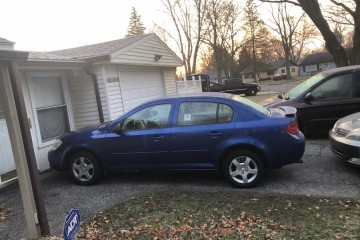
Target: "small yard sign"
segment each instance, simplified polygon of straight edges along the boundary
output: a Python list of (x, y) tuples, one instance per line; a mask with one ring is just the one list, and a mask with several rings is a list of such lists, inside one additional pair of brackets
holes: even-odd
[(70, 211), (65, 219), (64, 227), (63, 232), (64, 236), (64, 240), (72, 240), (75, 238), (76, 234), (80, 227), (80, 213), (78, 209), (71, 209), (71, 211)]

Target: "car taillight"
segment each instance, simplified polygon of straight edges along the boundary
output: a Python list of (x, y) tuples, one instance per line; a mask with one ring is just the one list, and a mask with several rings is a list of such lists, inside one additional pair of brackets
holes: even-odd
[(286, 126), (285, 130), (289, 133), (293, 135), (297, 135), (299, 132), (297, 120), (292, 121), (288, 126)]

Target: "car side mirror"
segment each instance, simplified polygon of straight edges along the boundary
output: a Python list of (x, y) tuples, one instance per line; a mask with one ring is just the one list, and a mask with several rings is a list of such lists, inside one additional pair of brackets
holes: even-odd
[(315, 98), (313, 97), (312, 92), (311, 94), (310, 92), (306, 94), (304, 98), (305, 103), (306, 102), (309, 102)]
[(112, 129), (112, 133), (113, 132), (119, 135), (123, 135), (124, 131), (123, 133), (122, 126), (122, 122), (118, 124)]

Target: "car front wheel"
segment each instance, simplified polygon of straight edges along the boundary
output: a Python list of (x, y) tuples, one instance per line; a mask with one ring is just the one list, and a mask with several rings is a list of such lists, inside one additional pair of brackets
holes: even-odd
[(238, 150), (240, 151), (235, 151), (229, 154), (226, 158), (223, 167), (223, 171), (224, 175), (231, 184), (236, 187), (241, 188), (247, 188), (254, 187), (258, 183), (261, 178), (263, 174), (264, 169), (263, 164), (258, 155), (250, 151), (244, 150)]
[(101, 178), (103, 174), (102, 169), (96, 157), (93, 155), (87, 152), (79, 152), (74, 154), (71, 158), (69, 165), (69, 172), (72, 178), (76, 184), (86, 186), (91, 185), (97, 182)]

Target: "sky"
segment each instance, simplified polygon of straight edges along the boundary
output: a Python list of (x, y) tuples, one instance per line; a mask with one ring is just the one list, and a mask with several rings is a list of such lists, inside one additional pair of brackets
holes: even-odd
[(161, 0), (5, 0), (1, 1), (0, 28), (0, 37), (4, 38), (15, 43), (15, 50), (32, 51), (50, 51), (82, 46), (124, 38), (126, 34), (132, 7), (136, 7), (135, 8), (145, 26), (147, 31), (152, 28), (154, 21), (158, 24), (164, 24), (167, 20), (164, 13), (161, 12), (162, 6)]

